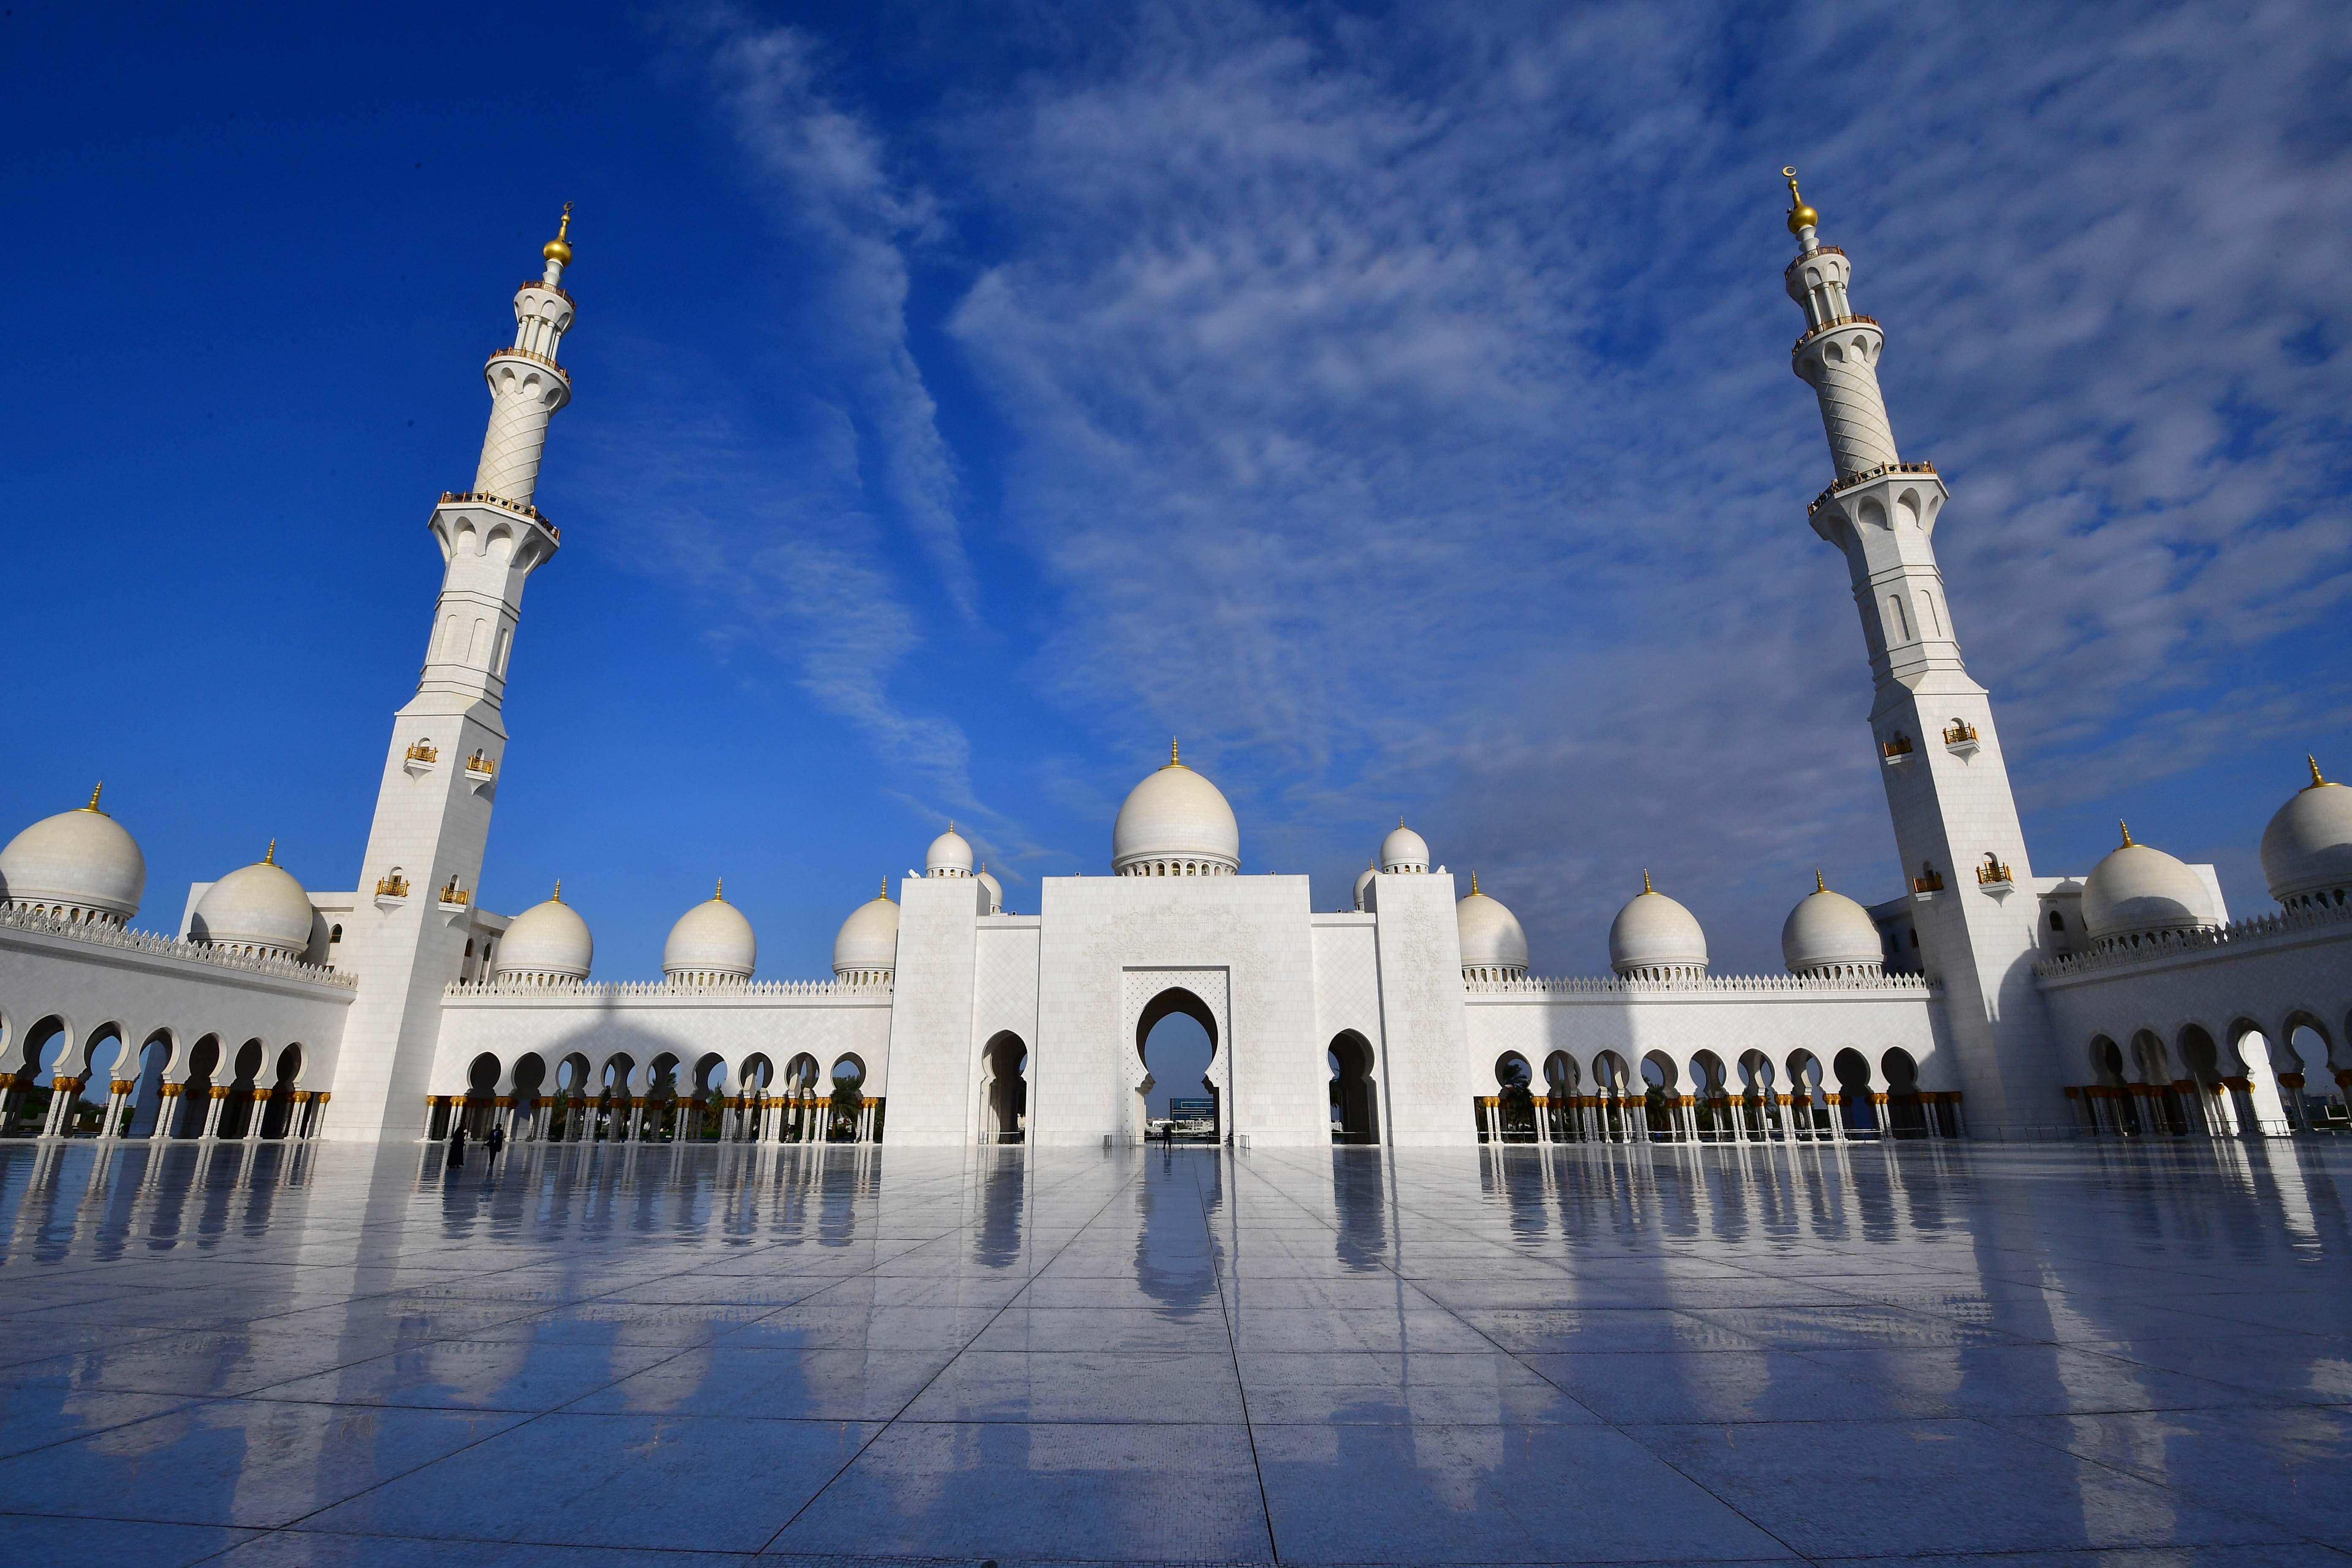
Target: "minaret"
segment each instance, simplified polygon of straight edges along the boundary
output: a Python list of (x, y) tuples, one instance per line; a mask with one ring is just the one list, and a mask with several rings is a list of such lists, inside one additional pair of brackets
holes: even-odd
[(428, 522), (446, 565), (416, 695), (396, 712), (359, 885), (358, 939), (345, 938), (343, 964), (360, 980), (336, 1064), (327, 1136), (355, 1139), (416, 1137), (424, 1126), (425, 1081), (436, 1043), (443, 986), (459, 977), (472, 931), (472, 908), (507, 737), (500, 715), (506, 673), (525, 581), (559, 549), (559, 531), (532, 503), (549, 421), (570, 399), (569, 377), (555, 358), (574, 308), (560, 279), (571, 257), (568, 204), (557, 237), (543, 247), (544, 274), (516, 290), (514, 342), (491, 353), (484, 371), (493, 401), (478, 474), (471, 490), (443, 494)]
[(2038, 953), (2037, 905), (2027, 851), (1988, 696), (1965, 669), (1931, 542), (1948, 492), (1931, 463), (1901, 460), (1875, 374), (1885, 337), (1875, 319), (1854, 312), (1847, 293), (1852, 270), (1844, 251), (1818, 241), (1819, 215), (1800, 196), (1793, 169), (1786, 169), (1792, 205), (1786, 222), (1800, 252), (1785, 271), (1786, 291), (1804, 310), (1808, 328), (1792, 348), (1794, 373), (1816, 390), (1835, 478), (1808, 510), (1814, 530), (1845, 553), (1875, 687), (1871, 722), (1927, 975), (1942, 985), (1950, 1041), (1961, 1072), (1966, 1120), (1976, 1132), (2064, 1121), (2061, 1073), (2044, 1004), (2031, 973)]

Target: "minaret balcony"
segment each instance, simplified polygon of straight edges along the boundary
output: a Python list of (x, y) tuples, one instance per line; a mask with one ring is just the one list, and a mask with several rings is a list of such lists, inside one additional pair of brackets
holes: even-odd
[(1994, 854), (1988, 851), (1983, 863), (1976, 867), (1976, 879), (1979, 890), (1997, 899), (2004, 898), (2015, 889), (2010, 867)]
[(412, 887), (406, 879), (396, 871), (380, 879), (375, 886), (373, 900), (378, 908), (388, 911), (405, 907), (411, 898)]
[(1923, 865), (1921, 874), (1911, 879), (1911, 890), (1916, 902), (1929, 902), (1946, 889), (1944, 879), (1931, 865)]
[(446, 924), (454, 926), (469, 918), (472, 912), (469, 893), (458, 885), (454, 878), (440, 890), (437, 900), (437, 907)]
[(1842, 476), (1824, 490), (1808, 506), (1809, 519), (1834, 498), (1851, 489), (1875, 480), (1896, 475), (1937, 475), (1937, 469), (1932, 462), (1924, 461), (1916, 463), (1897, 463), (1880, 465), (1852, 474)]
[(496, 784), (497, 762), (478, 749), (467, 761), (464, 771), (467, 781), (476, 794), (485, 794)]
[(1973, 756), (1981, 749), (1978, 731), (1972, 724), (1956, 719), (1950, 726), (1942, 731), (1943, 743), (1952, 754), (1964, 758)]
[(455, 492), (444, 491), (439, 498), (442, 506), (484, 505), (496, 508), (536, 524), (560, 543), (561, 531), (547, 515), (530, 504), (482, 492)]
[(538, 364), (554, 372), (569, 386), (569, 371), (551, 357), (522, 347), (510, 345), (497, 349), (486, 359), (486, 366), (501, 359), (511, 358), (520, 359)]
[(437, 770), (437, 750), (429, 742), (418, 741), (407, 748), (403, 763), (404, 770), (413, 777), (422, 777)]
[(1913, 742), (1906, 733), (1898, 732), (1893, 737), (1881, 744), (1883, 763), (1892, 768), (1910, 763), (1916, 753)]
[(1792, 355), (1801, 352), (1807, 344), (1822, 335), (1849, 326), (1861, 325), (1874, 327), (1879, 325), (1874, 317), (1865, 314), (1846, 314), (1831, 318), (1811, 328), (1792, 344)]

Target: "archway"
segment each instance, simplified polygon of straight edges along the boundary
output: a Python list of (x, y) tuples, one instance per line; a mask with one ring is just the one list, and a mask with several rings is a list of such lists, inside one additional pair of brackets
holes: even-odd
[(1368, 1040), (1356, 1030), (1345, 1030), (1334, 1037), (1326, 1051), (1330, 1072), (1331, 1139), (1334, 1143), (1375, 1144), (1380, 1141), (1378, 1095), (1372, 1075), (1372, 1051)]
[(279, 1052), (268, 1099), (263, 1105), (259, 1136), (269, 1139), (284, 1139), (294, 1126), (294, 1095), (302, 1063), (302, 1051), (299, 1044), (289, 1044)]
[(2168, 1050), (2160, 1037), (2149, 1030), (2140, 1030), (2132, 1037), (2132, 1063), (2138, 1075), (2139, 1097), (2147, 1100), (2148, 1130), (2179, 1135), (2188, 1131), (2186, 1114)]
[(2300, 1081), (2294, 1089), (2298, 1124), (2306, 1129), (2343, 1131), (2352, 1126), (2352, 1116), (2347, 1116), (2347, 1103), (2334, 1078), (2335, 1046), (2323, 1024), (2308, 1014), (2295, 1014), (2286, 1020), (2287, 1041), (2301, 1064)]
[(544, 1128), (540, 1117), (540, 1101), (549, 1078), (544, 1058), (534, 1051), (519, 1058), (510, 1075), (511, 1110), (509, 1114), (516, 1118), (512, 1136), (535, 1140), (544, 1135)]
[(1494, 1069), (1496, 1090), (1488, 1136), (1494, 1142), (1530, 1142), (1536, 1141), (1535, 1114), (1532, 1094), (1533, 1070), (1523, 1056), (1516, 1052), (1507, 1052), (1496, 1059)]
[[(1138, 1093), (1136, 1125), (1140, 1130), (1163, 1121), (1181, 1138), (1205, 1121), (1207, 1139), (1222, 1142), (1228, 1132), (1228, 1111), (1217, 1079), (1218, 1026), (1213, 1012), (1199, 995), (1184, 987), (1170, 987), (1152, 998), (1139, 1016), (1134, 1045), (1145, 1076)], [(1199, 1094), (1189, 1086), (1198, 1083)]]
[(123, 1134), (130, 1137), (152, 1137), (161, 1130), (168, 1133), (168, 1129), (161, 1127), (163, 1108), (169, 1103), (161, 1091), (172, 1060), (173, 1042), (167, 1030), (158, 1029), (142, 1047), (130, 1110)]
[(232, 1061), (233, 1076), (225, 1107), (215, 1131), (222, 1138), (243, 1138), (258, 1131), (257, 1121), (262, 1102), (256, 1099), (268, 1062), (268, 1049), (260, 1039), (253, 1037), (239, 1047)]
[(740, 1121), (733, 1133), (734, 1141), (755, 1142), (761, 1142), (766, 1126), (770, 1087), (775, 1075), (772, 1062), (764, 1054), (755, 1053), (745, 1060), (739, 1078)]
[(1698, 1137), (1710, 1141), (1724, 1141), (1737, 1138), (1737, 1130), (1732, 1117), (1725, 1068), (1719, 1057), (1711, 1050), (1702, 1050), (1693, 1055), (1690, 1063), (1695, 1092), (1694, 1118)]
[(1024, 1074), (1029, 1052), (1020, 1037), (1010, 1031), (1001, 1031), (991, 1038), (983, 1048), (980, 1116), (982, 1141), (996, 1143), (1021, 1143), (1025, 1136), (1028, 1089)]
[(1645, 1130), (1650, 1138), (1660, 1141), (1675, 1141), (1681, 1134), (1681, 1098), (1679, 1089), (1679, 1070), (1672, 1059), (1660, 1051), (1646, 1054), (1642, 1062), (1642, 1077), (1644, 1088)]
[(1761, 1051), (1752, 1049), (1742, 1054), (1738, 1063), (1742, 1083), (1742, 1117), (1752, 1137), (1768, 1140), (1782, 1131), (1780, 1110), (1774, 1090), (1774, 1068), (1769, 1058)]
[(1860, 1051), (1846, 1047), (1837, 1053), (1832, 1063), (1838, 1084), (1845, 1127), (1850, 1134), (1875, 1134), (1879, 1129), (1869, 1063)]
[(693, 1079), (694, 1093), (690, 1104), (681, 1101), (681, 1140), (695, 1142), (714, 1142), (720, 1138), (728, 1066), (721, 1056), (706, 1055), (697, 1065)]
[(467, 1089), (464, 1099), (460, 1122), (468, 1139), (479, 1139), (487, 1135), (495, 1114), (496, 1089), (503, 1071), (499, 1058), (491, 1053), (485, 1052), (477, 1056), (468, 1066)]
[(854, 1142), (863, 1141), (865, 1100), (863, 1087), (867, 1074), (864, 1062), (854, 1056), (845, 1056), (837, 1060), (831, 1072), (831, 1093), (827, 1107), (827, 1123), (824, 1134), (826, 1142)]
[(1624, 1058), (1614, 1050), (1604, 1050), (1594, 1058), (1593, 1079), (1602, 1102), (1601, 1110), (1601, 1131), (1605, 1141), (1630, 1142), (1634, 1137), (1635, 1119), (1630, 1101), (1635, 1079)]
[(822, 1133), (816, 1119), (816, 1084), (821, 1068), (812, 1054), (801, 1053), (791, 1059), (784, 1071), (782, 1085), (787, 1102), (782, 1136), (785, 1142), (801, 1142), (817, 1141)]
[(1549, 1136), (1554, 1141), (1581, 1141), (1583, 1134), (1578, 1068), (1574, 1058), (1564, 1051), (1555, 1051), (1545, 1060), (1547, 1103), (1544, 1113), (1549, 1124)]
[(1787, 1062), (1791, 1131), (1817, 1140), (1834, 1131), (1821, 1092), (1823, 1076), (1820, 1060), (1811, 1051), (1801, 1049), (1791, 1053)]
[(181, 1106), (173, 1134), (184, 1139), (203, 1137), (210, 1113), (213, 1077), (221, 1064), (222, 1045), (217, 1036), (204, 1036), (190, 1051), (188, 1073), (181, 1084), (178, 1098)]
[(52, 1016), (41, 1019), (26, 1030), (24, 1042), (24, 1070), (16, 1087), (0, 1091), (0, 1107), (5, 1107), (5, 1114), (0, 1114), (0, 1135), (37, 1135), (47, 1124), (54, 1093), (54, 1076), (61, 1068), (71, 1044), (71, 1034), (63, 1016)]
[(1926, 1110), (1920, 1095), (1916, 1060), (1906, 1050), (1895, 1047), (1883, 1054), (1881, 1068), (1887, 1085), (1887, 1129), (1890, 1135), (1898, 1138), (1925, 1138), (1929, 1131)]

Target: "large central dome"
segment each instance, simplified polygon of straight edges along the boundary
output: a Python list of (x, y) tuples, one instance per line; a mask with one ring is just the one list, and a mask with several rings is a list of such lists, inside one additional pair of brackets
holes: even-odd
[(1181, 763), (1172, 742), (1170, 763), (1139, 783), (1123, 804), (1114, 826), (1113, 873), (1143, 876), (1232, 875), (1238, 871), (1239, 827), (1229, 804), (1213, 784)]

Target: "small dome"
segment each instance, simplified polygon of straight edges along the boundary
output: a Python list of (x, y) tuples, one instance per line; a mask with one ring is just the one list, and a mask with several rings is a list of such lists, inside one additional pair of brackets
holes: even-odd
[[(2312, 783), (2288, 800), (2273, 816), (2262, 837), (2260, 856), (2269, 891), (2282, 904), (2309, 903), (2325, 897), (2329, 903), (2339, 903), (2352, 885), (2352, 788), (2323, 779), (2315, 759), (2311, 761)], [(5, 857), (0, 855), (0, 868), (5, 868)]]
[(510, 975), (544, 981), (586, 979), (593, 963), (593, 937), (583, 919), (570, 906), (560, 900), (560, 882), (554, 896), (522, 911), (512, 920), (497, 947), (496, 970), (500, 979)]
[(977, 879), (981, 882), (986, 892), (985, 912), (989, 914), (999, 914), (1003, 912), (1003, 891), (1001, 884), (992, 875), (987, 872), (983, 862), (977, 875)]
[(932, 841), (926, 854), (926, 877), (971, 877), (973, 871), (974, 857), (971, 844), (955, 830), (951, 822), (947, 831)]
[(2216, 924), (2205, 883), (2185, 864), (2168, 853), (2132, 842), (2126, 827), (2123, 845), (2105, 857), (2087, 877), (2082, 899), (2083, 920), (2090, 935), (2099, 941), (2165, 931), (2193, 930)]
[(1427, 871), (1430, 858), (1428, 847), (1421, 836), (1405, 826), (1401, 817), (1399, 826), (1386, 836), (1381, 847), (1378, 864), (1381, 871), (1391, 873), (1423, 873)]
[(1885, 958), (1882, 936), (1864, 907), (1845, 895), (1826, 889), (1817, 872), (1817, 890), (1800, 900), (1785, 921), (1780, 939), (1786, 968), (1793, 974), (1820, 974), (1856, 969), (1883, 970)]
[(1171, 761), (1137, 784), (1123, 805), (1114, 824), (1113, 872), (1124, 875), (1172, 875), (1234, 874), (1239, 868), (1238, 825), (1228, 802), (1211, 782), (1181, 763), (1171, 743)]
[(1511, 979), (1524, 976), (1528, 967), (1528, 945), (1523, 930), (1514, 914), (1499, 901), (1479, 890), (1474, 872), (1470, 894), (1457, 901), (1457, 924), (1465, 978)]
[(43, 818), (20, 832), (0, 852), (0, 900), (16, 906), (45, 909), (65, 919), (95, 919), (118, 926), (136, 914), (143, 893), (145, 868), (142, 853), (127, 831), (100, 809), (95, 790), (88, 806)]
[(1646, 871), (1643, 891), (1627, 903), (1613, 921), (1610, 934), (1612, 967), (1621, 976), (1645, 979), (1693, 978), (1704, 974), (1707, 962), (1706, 941), (1700, 924), (1685, 906), (1651, 888)]
[(713, 898), (688, 910), (673, 926), (664, 947), (663, 968), (667, 977), (706, 984), (719, 980), (750, 978), (756, 965), (756, 938), (750, 921), (736, 907), (723, 900), (723, 883)]
[(315, 912), (301, 884), (274, 863), (274, 840), (264, 860), (232, 871), (212, 885), (201, 898), (191, 920), (190, 934), (194, 940), (225, 949), (299, 959), (309, 946)]
[(1380, 873), (1376, 866), (1371, 866), (1356, 877), (1353, 887), (1353, 902), (1355, 910), (1360, 912), (1364, 910), (1367, 891)]
[(887, 898), (886, 881), (883, 892), (854, 910), (840, 927), (834, 950), (834, 970), (838, 978), (866, 980), (885, 977), (894, 973), (900, 908)]

